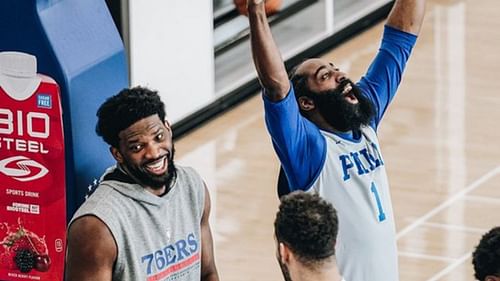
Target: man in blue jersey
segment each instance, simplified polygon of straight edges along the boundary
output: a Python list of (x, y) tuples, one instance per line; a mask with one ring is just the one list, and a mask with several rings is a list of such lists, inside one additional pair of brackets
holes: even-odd
[(340, 228), (336, 247), (337, 259), (341, 273), (346, 280), (390, 281), (399, 279), (395, 227), (387, 177), (376, 131), (382, 117), (395, 94), (422, 23), (425, 7), (425, 0), (396, 0), (385, 25), (380, 49), (365, 75), (358, 83), (352, 82), (334, 63), (320, 59), (308, 59), (296, 67), (288, 77), (278, 49), (273, 39), (265, 13), (263, 0), (247, 0), (248, 5), (252, 52), (255, 66), (262, 86), (265, 111), (265, 121), (284, 172), (281, 183), (283, 193), (300, 190), (316, 193), (333, 203), (337, 210)]

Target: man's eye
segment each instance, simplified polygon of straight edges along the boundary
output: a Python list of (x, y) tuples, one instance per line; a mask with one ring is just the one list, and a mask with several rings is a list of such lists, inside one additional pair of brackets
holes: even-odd
[(328, 72), (324, 74), (321, 76), (322, 81), (323, 80), (325, 80), (329, 78), (330, 77), (330, 73)]
[(130, 147), (130, 150), (136, 152), (141, 150), (142, 149), (142, 145), (136, 144), (138, 145), (134, 145)]
[(161, 133), (157, 135), (156, 138), (158, 140), (163, 140), (164, 139), (164, 135), (165, 134)]

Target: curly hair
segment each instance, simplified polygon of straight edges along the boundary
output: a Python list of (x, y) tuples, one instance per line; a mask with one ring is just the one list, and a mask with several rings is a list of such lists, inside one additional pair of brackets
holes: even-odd
[(274, 223), (276, 240), (288, 246), (297, 257), (300, 262), (307, 266), (314, 266), (335, 254), (335, 246), (338, 229), (338, 220), (336, 211), (332, 205), (317, 195), (307, 193), (300, 191), (296, 191), (281, 197), (281, 203)]
[(475, 249), (472, 255), (473, 260), (472, 261), (474, 268), (475, 274), (475, 278), (482, 281), (489, 275), (500, 277), (500, 227), (495, 227), (482, 236), (479, 243)]
[(114, 147), (118, 147), (119, 143), (119, 133), (141, 119), (157, 114), (162, 121), (165, 121), (165, 107), (157, 92), (144, 87), (139, 86), (132, 88), (126, 88), (122, 90), (116, 95), (109, 98), (102, 104), (98, 110), (96, 115), (98, 119), (96, 127), (96, 133), (103, 138), (105, 142)]

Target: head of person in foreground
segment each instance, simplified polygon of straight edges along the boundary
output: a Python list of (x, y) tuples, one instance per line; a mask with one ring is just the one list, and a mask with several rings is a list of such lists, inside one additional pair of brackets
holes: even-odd
[(500, 281), (500, 227), (494, 227), (482, 236), (472, 255), (473, 261), (472, 261), (475, 273), (475, 279), (482, 281)]
[(338, 220), (336, 211), (332, 205), (317, 195), (300, 191), (296, 191), (282, 197), (278, 212), (274, 223), (275, 231), (275, 237), (277, 245), (277, 251), (276, 255), (284, 277), (286, 281), (292, 280), (295, 281), (305, 280), (306, 277), (311, 280), (321, 280), (325, 278), (329, 280), (340, 280), (335, 257), (335, 247), (338, 230)]

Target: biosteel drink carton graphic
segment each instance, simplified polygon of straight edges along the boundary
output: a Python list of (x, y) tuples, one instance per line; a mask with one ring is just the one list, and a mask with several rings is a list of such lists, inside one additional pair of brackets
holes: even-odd
[(1, 52), (0, 57), (0, 280), (41, 280), (56, 281), (63, 280), (63, 272), (65, 248), (65, 226), (66, 228), (64, 141), (63, 137), (61, 109), (58, 86), (51, 78), (36, 73), (36, 61), (33, 69), (33, 57), (22, 53)]

